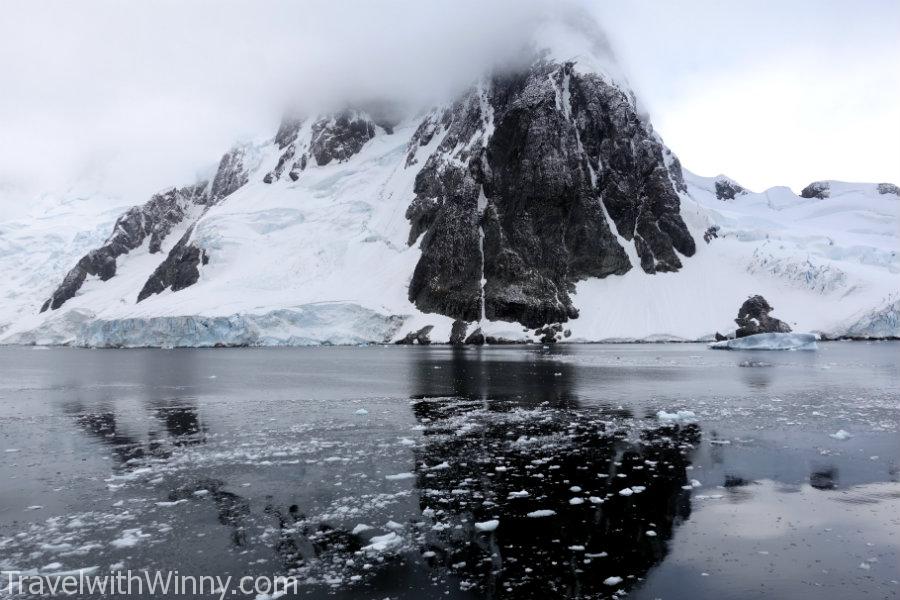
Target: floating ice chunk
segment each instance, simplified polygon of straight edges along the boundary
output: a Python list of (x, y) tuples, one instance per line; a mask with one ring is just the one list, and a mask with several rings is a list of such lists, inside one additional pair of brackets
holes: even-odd
[(401, 445), (406, 446), (415, 446), (416, 444), (417, 443), (413, 440), (405, 437), (401, 437), (403, 438), (400, 438), (398, 443)]
[(486, 532), (490, 532), (496, 530), (499, 525), (499, 520), (494, 519), (482, 522), (477, 522), (473, 525), (477, 531)]
[(134, 547), (151, 536), (148, 534), (144, 534), (141, 529), (138, 528), (134, 529), (127, 529), (122, 532), (122, 537), (112, 540), (111, 545), (117, 548), (127, 548)]
[(20, 451), (18, 448), (8, 448), (4, 450), (7, 453), (16, 453)]
[(645, 532), (645, 535), (649, 537), (656, 537), (657, 535), (657, 533), (653, 530), (649, 530)]
[(63, 567), (62, 563), (54, 562), (44, 566), (40, 568), (41, 571), (57, 571)]
[(665, 422), (676, 422), (691, 423), (696, 421), (696, 415), (693, 411), (685, 410), (681, 410), (671, 413), (661, 410), (657, 413), (658, 420)]
[(126, 566), (124, 562), (118, 562), (109, 566), (109, 570), (112, 571), (120, 571), (124, 570)]
[(716, 349), (747, 350), (817, 350), (816, 335), (805, 333), (763, 333), (739, 338), (726, 340), (709, 344), (709, 348)]
[(385, 528), (394, 531), (403, 529), (403, 525), (399, 523), (392, 520), (390, 520), (385, 524)]
[(592, 504), (600, 504), (604, 502), (605, 501), (601, 498), (596, 496), (591, 496), (590, 495), (589, 500)]
[(42, 505), (32, 505), (25, 508), (26, 511), (31, 511), (40, 510), (44, 508)]
[(853, 436), (845, 430), (841, 429), (836, 432), (828, 435), (837, 440), (846, 440)]
[(521, 491), (515, 491), (511, 492), (508, 494), (508, 498), (512, 499), (519, 498), (525, 498), (530, 496), (530, 492), (523, 490)]
[(402, 539), (395, 531), (381, 536), (375, 536), (370, 540), (370, 544), (364, 547), (363, 550), (366, 550), (379, 552), (387, 550), (397, 546), (401, 544)]
[(394, 481), (399, 480), (413, 479), (415, 476), (412, 472), (405, 472), (401, 473), (389, 475), (386, 476), (385, 479)]
[(633, 494), (634, 493), (632, 489), (630, 488), (624, 488), (617, 493), (622, 496), (629, 496)]
[(574, 551), (584, 551), (585, 549), (586, 548), (582, 545), (570, 545), (567, 549)]
[(621, 583), (624, 580), (620, 577), (616, 576), (612, 576), (605, 579), (603, 583), (608, 586), (615, 586)]
[(527, 517), (532, 518), (538, 518), (549, 517), (555, 515), (556, 511), (548, 509), (541, 509), (527, 513)]
[(445, 461), (445, 462), (440, 463), (431, 467), (429, 467), (429, 470), (440, 470), (449, 469), (450, 465)]
[(361, 408), (357, 410), (356, 409), (355, 414), (360, 415), (366, 415), (368, 414), (368, 410), (364, 408)]
[(172, 501), (156, 502), (156, 506), (163, 507), (170, 507), (179, 505), (187, 502), (187, 499), (181, 499), (176, 501)]
[(580, 505), (584, 503), (584, 499), (579, 497), (574, 497), (569, 500), (569, 504), (572, 505)]
[(288, 592), (279, 590), (272, 593), (273, 594), (260, 593), (255, 596), (255, 600), (277, 600), (282, 597)]
[(579, 486), (571, 486), (569, 489), (569, 491), (575, 493), (583, 491), (581, 490), (583, 489)]
[(351, 533), (354, 535), (373, 529), (373, 527), (366, 524), (359, 523), (352, 529)]

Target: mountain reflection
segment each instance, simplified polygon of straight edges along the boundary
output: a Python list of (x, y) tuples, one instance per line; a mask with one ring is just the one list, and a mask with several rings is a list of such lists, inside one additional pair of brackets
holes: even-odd
[(661, 427), (639, 431), (625, 428), (601, 411), (579, 410), (574, 390), (574, 370), (553, 361), (515, 362), (492, 366), (487, 376), (483, 363), (464, 354), (453, 358), (451, 372), (442, 373), (426, 360), (419, 365), (414, 415), (424, 427), (424, 445), (416, 450), (416, 484), (426, 525), (421, 551), (433, 571), (434, 582), (458, 579), (460, 588), (481, 597), (504, 598), (602, 597), (631, 587), (665, 556), (674, 527), (690, 515), (690, 487), (687, 475), (691, 450), (701, 436), (697, 425)]

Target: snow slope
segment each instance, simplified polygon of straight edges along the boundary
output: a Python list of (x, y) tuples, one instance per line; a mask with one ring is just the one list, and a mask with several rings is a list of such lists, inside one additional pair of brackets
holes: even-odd
[[(732, 200), (719, 200), (715, 194), (714, 179), (684, 173), (688, 191), (682, 195), (682, 215), (698, 242), (696, 255), (685, 261), (682, 271), (646, 277), (634, 269), (621, 277), (584, 281), (577, 287), (576, 304), (587, 307), (572, 328), (577, 340), (645, 339), (708, 339), (717, 331), (733, 330), (737, 308), (749, 295), (762, 294), (775, 308), (774, 314), (788, 322), (795, 331), (817, 332), (831, 336), (887, 337), (900, 335), (896, 314), (900, 297), (900, 198), (893, 194), (879, 194), (875, 184), (830, 182), (833, 192), (830, 198), (801, 198), (783, 186), (757, 193), (745, 193)], [(703, 233), (710, 226), (719, 226), (718, 237), (704, 244)], [(874, 319), (877, 313), (882, 317), (869, 328), (860, 322)]]

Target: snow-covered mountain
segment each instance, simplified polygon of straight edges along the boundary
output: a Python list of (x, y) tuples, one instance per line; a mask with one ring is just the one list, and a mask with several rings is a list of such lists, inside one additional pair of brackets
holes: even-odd
[(738, 307), (749, 295), (762, 294), (794, 329), (835, 336), (900, 337), (900, 259), (897, 255), (900, 202), (896, 185), (814, 182), (798, 196), (785, 187), (754, 194), (726, 177), (704, 178), (685, 171), (654, 130), (603, 43), (591, 30), (550, 24), (539, 33), (530, 64), (493, 73), (447, 104), (416, 114), (403, 114), (383, 104), (359, 104), (326, 114), (286, 117), (273, 139), (230, 149), (207, 180), (161, 191), (138, 207), (110, 210), (110, 202), (91, 198), (44, 199), (27, 218), (0, 223), (0, 270), (3, 274), (0, 342), (102, 346), (255, 345), (388, 342), (431, 325), (431, 340), (464, 339), (479, 327), (487, 335), (510, 340), (534, 339), (543, 326), (553, 324), (570, 340), (705, 339), (730, 328)]

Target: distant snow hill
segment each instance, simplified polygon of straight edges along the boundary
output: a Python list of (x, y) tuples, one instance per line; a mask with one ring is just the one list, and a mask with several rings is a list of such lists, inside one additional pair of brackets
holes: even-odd
[(797, 196), (785, 187), (753, 193), (726, 177), (704, 178), (687, 172), (654, 131), (601, 40), (582, 26), (576, 31), (552, 25), (538, 35), (532, 65), (482, 79), (460, 97), (413, 117), (384, 104), (356, 106), (321, 115), (285, 118), (275, 137), (264, 143), (237, 146), (227, 153), (207, 180), (159, 192), (143, 205), (128, 208), (98, 197), (47, 199), (36, 203), (29, 217), (0, 223), (0, 344), (70, 344), (95, 347), (349, 344), (408, 340), (463, 341), (479, 328), (490, 338), (519, 341), (549, 336), (571, 341), (703, 340), (731, 329), (737, 309), (749, 295), (762, 294), (794, 331), (877, 339), (900, 336), (900, 259), (898, 255), (898, 188), (892, 185), (815, 182)]

